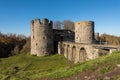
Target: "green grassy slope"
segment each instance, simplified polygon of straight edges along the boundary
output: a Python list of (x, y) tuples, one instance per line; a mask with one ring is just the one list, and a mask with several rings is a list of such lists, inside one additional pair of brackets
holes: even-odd
[[(104, 56), (97, 59), (93, 60), (83, 63), (73, 64), (73, 62), (70, 62), (65, 59), (63, 55), (55, 55), (43, 57), (39, 57), (28, 55), (21, 54), (7, 58), (0, 59), (0, 80), (10, 79), (11, 80), (23, 80), (32, 79), (30, 80), (45, 78), (50, 78), (48, 79), (55, 78), (59, 78), (73, 75), (80, 72), (89, 71), (94, 71), (98, 69), (100, 74), (104, 74), (112, 70), (116, 67), (117, 67), (117, 64), (120, 64), (120, 52), (116, 52), (110, 55)], [(120, 75), (117, 75), (118, 80), (120, 77)]]

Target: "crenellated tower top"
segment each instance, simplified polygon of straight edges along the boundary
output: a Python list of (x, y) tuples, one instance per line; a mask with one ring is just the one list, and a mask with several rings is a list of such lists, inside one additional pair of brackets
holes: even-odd
[(85, 26), (89, 26), (94, 25), (94, 21), (81, 21), (79, 22), (75, 22), (75, 25)]
[(47, 18), (43, 18), (41, 22), (40, 19), (36, 19), (31, 21), (31, 25), (33, 26), (44, 25), (52, 26), (53, 24), (53, 22), (48, 20)]

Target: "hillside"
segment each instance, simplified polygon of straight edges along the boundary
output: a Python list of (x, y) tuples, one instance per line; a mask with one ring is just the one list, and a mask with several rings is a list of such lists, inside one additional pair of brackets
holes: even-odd
[(120, 80), (120, 52), (114, 52), (113, 54), (101, 57), (97, 59), (93, 60), (83, 63), (73, 64), (73, 62), (70, 62), (65, 59), (63, 55), (54, 55), (43, 57), (39, 57), (33, 56), (26, 54), (19, 54), (15, 56), (13, 56), (6, 58), (0, 58), (0, 80), (87, 80), (96, 79), (100, 80), (104, 79), (113, 80)]
[(20, 53), (20, 52), (23, 48), (25, 44), (29, 41), (29, 38), (25, 37), (27, 36), (21, 35), (17, 35), (12, 33), (6, 34), (4, 34), (0, 32), (0, 58), (3, 58), (15, 55)]

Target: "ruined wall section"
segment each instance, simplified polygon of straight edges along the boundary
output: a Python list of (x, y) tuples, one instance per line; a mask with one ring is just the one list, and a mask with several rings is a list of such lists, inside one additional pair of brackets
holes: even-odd
[(75, 22), (75, 42), (78, 43), (87, 43), (92, 44), (94, 41), (94, 22), (92, 21), (83, 21), (81, 22)]
[(95, 34), (95, 40), (99, 41), (99, 33), (95, 33), (94, 36)]
[(53, 48), (54, 50), (53, 45), (53, 32), (52, 28), (53, 24), (52, 21), (47, 20), (49, 19), (43, 19), (41, 23), (40, 20), (41, 19), (35, 19), (35, 20), (31, 22), (31, 53), (32, 55), (43, 56), (48, 55), (53, 53), (54, 52)]

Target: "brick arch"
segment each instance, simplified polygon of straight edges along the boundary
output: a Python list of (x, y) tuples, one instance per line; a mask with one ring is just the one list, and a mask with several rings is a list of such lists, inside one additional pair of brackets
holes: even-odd
[(76, 50), (76, 46), (72, 46), (71, 58), (72, 62), (73, 61), (75, 60)]
[(70, 45), (66, 45), (67, 49), (66, 47), (66, 58), (70, 59), (69, 58), (69, 57)]
[(81, 47), (79, 53), (79, 62), (83, 62), (87, 60), (87, 53), (85, 48), (83, 47)]
[(67, 58), (67, 45), (65, 43), (63, 46), (63, 53), (66, 58)]
[(63, 44), (61, 48), (61, 53), (64, 54), (65, 52), (65, 46), (67, 45)]

